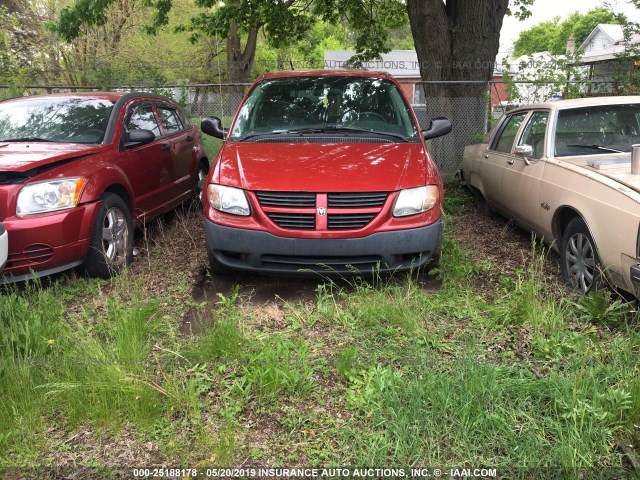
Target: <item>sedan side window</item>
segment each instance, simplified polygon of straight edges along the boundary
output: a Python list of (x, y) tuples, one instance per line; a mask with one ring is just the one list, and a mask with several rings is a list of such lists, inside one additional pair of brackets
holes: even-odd
[(166, 129), (168, 134), (172, 134), (180, 131), (184, 129), (181, 121), (175, 109), (166, 105), (157, 105), (157, 109), (160, 117)]
[(546, 129), (548, 121), (549, 112), (545, 111), (535, 111), (527, 124), (519, 141), (517, 146), (528, 145), (532, 146), (533, 150), (532, 158), (539, 159), (544, 155), (544, 149)]
[(506, 120), (506, 123), (495, 142), (493, 150), (500, 152), (511, 153), (515, 138), (524, 119), (527, 113), (526, 111), (521, 113), (515, 114)]
[(160, 135), (160, 129), (150, 103), (142, 103), (134, 106), (132, 109), (128, 119), (125, 125), (128, 132), (135, 130), (145, 129), (153, 132), (157, 139)]

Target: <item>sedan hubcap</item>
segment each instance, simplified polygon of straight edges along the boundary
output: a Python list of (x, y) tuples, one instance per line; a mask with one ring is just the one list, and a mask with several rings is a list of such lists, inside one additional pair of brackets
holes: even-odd
[(107, 212), (104, 220), (102, 232), (103, 249), (106, 258), (111, 265), (120, 265), (125, 263), (129, 242), (129, 229), (124, 215), (122, 211), (116, 207), (112, 207)]
[(588, 292), (592, 285), (595, 277), (596, 269), (596, 264), (594, 250), (590, 240), (584, 233), (576, 233), (570, 237), (566, 247), (565, 256), (566, 267), (570, 282), (573, 288), (577, 289), (584, 293)]

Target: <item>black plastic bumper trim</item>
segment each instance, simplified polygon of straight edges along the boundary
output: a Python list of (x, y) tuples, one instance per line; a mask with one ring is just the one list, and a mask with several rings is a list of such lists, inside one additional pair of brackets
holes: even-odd
[(214, 257), (222, 264), (233, 269), (266, 273), (305, 276), (320, 274), (327, 275), (336, 275), (401, 271), (415, 269), (426, 264), (433, 255), (439, 253), (441, 243), (442, 225), (440, 219), (433, 224), (418, 228), (374, 233), (366, 237), (338, 239), (318, 239), (279, 237), (268, 232), (227, 227), (212, 222), (205, 218), (205, 227), (207, 235), (207, 247)]

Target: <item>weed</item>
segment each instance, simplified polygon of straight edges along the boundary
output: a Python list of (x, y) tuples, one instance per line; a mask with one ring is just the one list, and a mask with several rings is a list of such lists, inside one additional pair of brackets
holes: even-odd
[(233, 389), (245, 397), (252, 396), (261, 405), (267, 405), (275, 401), (281, 393), (300, 395), (308, 394), (312, 389), (314, 384), (312, 378), (314, 374), (314, 368), (311, 364), (309, 346), (301, 340), (295, 341), (280, 337), (275, 337), (247, 358), (247, 364), (243, 369), (243, 376), (234, 383)]
[(220, 292), (216, 293), (220, 300), (217, 302), (220, 307), (227, 309), (231, 309), (238, 298), (240, 289), (240, 285), (235, 285), (232, 290), (229, 296), (224, 295), (224, 294)]
[(250, 349), (250, 343), (243, 335), (238, 326), (238, 316), (230, 314), (226, 316), (219, 316), (216, 321), (215, 325), (204, 325), (200, 334), (196, 342), (189, 346), (186, 353), (187, 357), (197, 362), (205, 362), (210, 360), (223, 359), (231, 359), (241, 357)]
[(462, 207), (471, 203), (472, 199), (468, 193), (461, 186), (456, 188), (448, 188), (443, 203), (443, 211), (446, 217), (454, 215), (460, 211)]
[(634, 311), (632, 305), (619, 299), (612, 300), (611, 293), (607, 290), (599, 290), (601, 291), (592, 292), (580, 298), (574, 305), (583, 319), (600, 325), (609, 326), (613, 326), (620, 325), (628, 315)]

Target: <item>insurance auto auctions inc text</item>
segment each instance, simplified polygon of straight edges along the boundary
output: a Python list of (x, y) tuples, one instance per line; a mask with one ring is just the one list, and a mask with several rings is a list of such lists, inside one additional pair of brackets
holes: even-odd
[(302, 479), (309, 478), (440, 478), (458, 479), (463, 478), (495, 478), (497, 474), (496, 469), (480, 468), (437, 469), (417, 468), (406, 469), (402, 468), (333, 468), (329, 469), (313, 468), (249, 468), (245, 469), (208, 469), (204, 473), (206, 477), (212, 478), (298, 478)]

